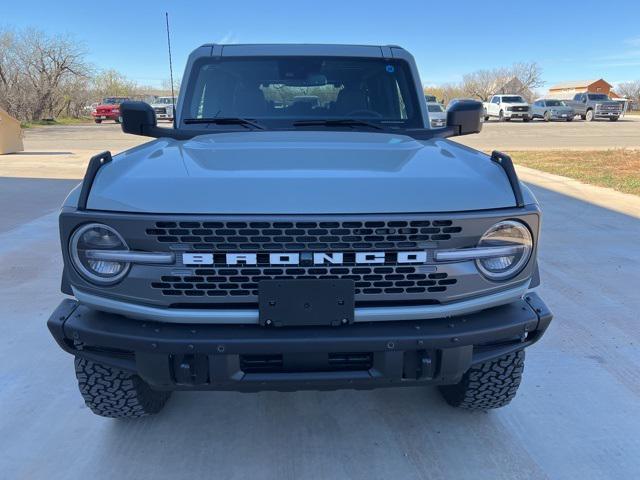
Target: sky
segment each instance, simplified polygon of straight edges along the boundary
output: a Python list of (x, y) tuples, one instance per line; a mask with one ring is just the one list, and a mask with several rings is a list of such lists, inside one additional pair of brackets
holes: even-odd
[[(475, 70), (507, 66), (519, 61), (535, 61), (541, 65), (546, 86), (562, 81), (603, 78), (613, 84), (640, 78), (640, 0), (611, 1), (607, 2), (587, 0), (576, 1), (558, 0), (511, 1), (425, 0), (420, 1), (300, 0), (261, 1), (247, 0), (215, 1), (77, 0), (0, 0), (0, 28), (35, 28), (50, 34), (67, 34), (86, 48), (89, 60), (99, 69), (114, 68), (141, 84), (159, 86), (169, 78), (164, 11), (170, 14), (174, 72), (180, 78), (190, 50), (204, 43), (323, 43), (392, 44), (403, 46), (415, 56), (424, 86), (459, 81), (464, 74)], [(604, 25), (608, 30), (597, 29)]]

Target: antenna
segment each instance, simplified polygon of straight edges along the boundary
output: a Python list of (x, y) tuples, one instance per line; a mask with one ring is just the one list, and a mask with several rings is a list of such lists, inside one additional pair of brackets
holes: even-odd
[(174, 90), (174, 83), (172, 65), (171, 43), (170, 40), (169, 17), (168, 12), (165, 12), (166, 24), (167, 37), (169, 60), (170, 76), (171, 88), (172, 102), (173, 116), (173, 120), (174, 128), (176, 128), (176, 111), (175, 104), (176, 100)]

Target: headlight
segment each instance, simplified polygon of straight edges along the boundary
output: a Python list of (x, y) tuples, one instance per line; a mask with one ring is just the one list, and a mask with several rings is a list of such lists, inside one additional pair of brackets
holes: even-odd
[(507, 107), (506, 110), (509, 111), (513, 111), (513, 107)]
[(515, 247), (513, 254), (506, 256), (483, 258), (476, 260), (477, 267), (484, 276), (491, 280), (505, 280), (511, 278), (520, 273), (530, 259), (533, 247), (533, 243), (531, 234), (528, 228), (522, 223), (515, 221), (502, 221), (491, 227), (481, 238), (478, 247), (494, 247), (511, 246)]
[(74, 266), (79, 273), (91, 282), (104, 285), (115, 283), (127, 275), (130, 263), (100, 259), (99, 251), (127, 251), (128, 247), (122, 237), (112, 228), (103, 224), (94, 223), (81, 226), (71, 236), (69, 246), (70, 256)]

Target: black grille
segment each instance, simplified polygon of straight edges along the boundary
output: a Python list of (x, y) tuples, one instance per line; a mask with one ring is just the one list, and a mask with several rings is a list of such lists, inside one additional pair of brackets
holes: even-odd
[(243, 252), (242, 251), (258, 252), (335, 250), (406, 249), (429, 247), (429, 242), (446, 241), (462, 232), (462, 228), (454, 224), (453, 220), (417, 220), (415, 221), (366, 221), (290, 222), (156, 222), (155, 227), (146, 229), (146, 234), (163, 243), (173, 243), (188, 244), (195, 250)]
[(529, 110), (529, 107), (523, 106), (515, 106), (517, 107), (512, 107), (512, 111), (521, 112), (525, 112)]
[(276, 279), (352, 279), (355, 283), (355, 293), (359, 295), (404, 294), (417, 294), (445, 292), (448, 286), (457, 283), (456, 278), (449, 278), (446, 273), (423, 273), (420, 266), (385, 265), (386, 266), (334, 266), (320, 267), (316, 266), (282, 267), (242, 267), (236, 268), (228, 267), (195, 269), (194, 275), (178, 275), (162, 276), (158, 282), (152, 282), (151, 287), (159, 290), (166, 296), (211, 297), (258, 297), (258, 281)]
[(154, 109), (155, 113), (160, 114), (166, 114), (166, 107), (155, 107)]
[(369, 352), (342, 352), (340, 353), (329, 353), (325, 359), (319, 360), (314, 363), (305, 362), (304, 368), (296, 367), (295, 363), (287, 365), (284, 360), (283, 355), (278, 354), (264, 355), (240, 355), (240, 369), (245, 373), (281, 373), (291, 371), (366, 371), (373, 367), (373, 353)]

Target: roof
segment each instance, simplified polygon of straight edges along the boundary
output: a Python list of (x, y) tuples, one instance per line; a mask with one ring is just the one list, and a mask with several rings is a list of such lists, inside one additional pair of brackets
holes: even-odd
[(571, 89), (578, 88), (584, 88), (589, 86), (597, 82), (601, 81), (605, 83), (610, 86), (612, 85), (605, 81), (601, 78), (597, 78), (599, 79), (582, 80), (565, 82), (556, 84), (549, 87), (549, 90)]
[(402, 47), (386, 45), (324, 44), (205, 44), (200, 47), (198, 56), (332, 56), (386, 58), (406, 58), (410, 55)]

